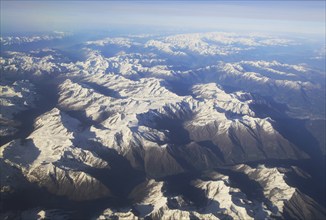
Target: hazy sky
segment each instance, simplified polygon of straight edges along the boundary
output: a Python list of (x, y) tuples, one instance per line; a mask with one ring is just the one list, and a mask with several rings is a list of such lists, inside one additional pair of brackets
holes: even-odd
[(179, 29), (177, 28), (222, 30), (237, 31), (250, 31), (304, 33), (325, 34), (325, 1), (62, 1), (5, 1), (1, 0), (1, 33), (11, 32), (60, 31), (76, 31), (94, 29), (103, 30), (114, 27), (130, 28), (131, 26), (136, 28), (142, 27), (152, 26)]

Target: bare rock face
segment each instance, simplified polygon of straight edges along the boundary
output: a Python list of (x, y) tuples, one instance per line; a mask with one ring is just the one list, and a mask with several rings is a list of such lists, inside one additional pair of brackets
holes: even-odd
[[(109, 209), (104, 210), (98, 219), (108, 219), (112, 218), (123, 219), (127, 218), (136, 219), (191, 219), (195, 218), (204, 219), (272, 219), (276, 218), (283, 219), (312, 219), (310, 218), (322, 219), (325, 215), (325, 209), (308, 196), (302, 193), (297, 189), (290, 186), (285, 182), (285, 176), (288, 171), (276, 168), (269, 168), (262, 165), (255, 167), (251, 167), (247, 165), (232, 166), (230, 171), (243, 174), (248, 178), (260, 185), (261, 194), (263, 197), (251, 198), (239, 188), (231, 186), (235, 184), (234, 180), (228, 176), (215, 171), (209, 171), (204, 173), (199, 177), (194, 179), (189, 183), (193, 190), (199, 190), (205, 201), (199, 206), (195, 205), (190, 197), (183, 194), (179, 194), (171, 193), (166, 181), (156, 181), (152, 179), (147, 180), (134, 188), (129, 195), (129, 198), (132, 202), (132, 206), (117, 210)], [(235, 183), (241, 185), (241, 181)], [(291, 168), (291, 173), (295, 168)]]
[(0, 117), (0, 137), (3, 137), (13, 135), (17, 132), (20, 125), (20, 121), (15, 120), (14, 116), (19, 113), (25, 110), (31, 109), (31, 108), (35, 107), (35, 102), (38, 95), (36, 94), (35, 87), (32, 83), (27, 80), (19, 80), (21, 81), (16, 81), (11, 84), (4, 82), (0, 83), (0, 90), (1, 94), (0, 101), (0, 106), (1, 110)]
[(132, 213), (130, 209), (123, 209), (119, 210), (113, 209), (106, 209), (98, 218), (97, 216), (97, 220), (108, 220), (112, 219), (125, 220), (138, 220), (139, 218)]
[(58, 195), (63, 195), (75, 200), (85, 200), (98, 198), (110, 195), (110, 191), (99, 181), (87, 173), (87, 168), (108, 169), (110, 165), (89, 151), (81, 149), (73, 145), (72, 140), (74, 136), (74, 132), (78, 131), (79, 122), (57, 109), (53, 109), (38, 118), (35, 123), (35, 131), (29, 136), (25, 142), (17, 140), (10, 142), (1, 149), (1, 157), (5, 158), (5, 163), (9, 164), (19, 169), (26, 177), (30, 182), (37, 183), (38, 185), (46, 188), (51, 192)]
[(248, 207), (250, 207), (250, 202), (247, 200), (245, 195), (241, 193), (239, 189), (233, 188), (227, 185), (227, 177), (223, 176), (219, 176), (216, 180), (209, 181), (195, 180), (192, 184), (196, 187), (204, 191), (207, 199), (209, 199), (208, 203), (204, 209), (204, 212), (213, 214), (217, 217), (228, 216), (232, 217), (234, 219), (253, 219), (247, 212)]
[(229, 94), (220, 89), (216, 84), (203, 84), (192, 87), (197, 98), (204, 99), (203, 107), (198, 108), (192, 120), (186, 122), (185, 127), (189, 133), (191, 139), (195, 141), (203, 141), (210, 140), (215, 147), (222, 153), (224, 160), (228, 163), (263, 159), (270, 158), (298, 158), (306, 156), (304, 153), (297, 150), (295, 146), (287, 140), (275, 129), (271, 118), (259, 118), (255, 116), (255, 112), (251, 110), (250, 104), (254, 102), (250, 94), (238, 92)]
[(264, 198), (249, 199), (246, 194), (238, 188), (231, 186), (233, 184), (229, 177), (215, 171), (207, 172), (199, 178), (195, 178), (190, 182), (191, 186), (200, 191), (205, 198), (205, 202), (201, 206), (197, 206), (186, 196), (179, 194), (170, 194), (166, 186), (167, 182), (163, 181), (148, 180), (135, 187), (129, 195), (129, 198), (132, 202), (133, 206), (118, 210), (108, 209), (104, 210), (98, 219), (108, 219), (112, 218), (123, 219), (145, 219), (149, 218), (154, 219), (191, 219), (195, 218), (204, 219), (219, 219), (223, 218), (238, 219), (271, 219), (276, 218), (285, 219), (290, 218), (301, 219), (320, 218), (325, 216), (325, 210), (314, 201), (306, 195), (286, 184), (283, 173), (274, 170), (277, 168), (267, 168), (263, 166), (252, 168), (246, 165), (239, 165), (232, 168), (235, 172), (242, 172), (254, 181), (261, 185), (262, 194)]
[(313, 199), (297, 190), (293, 195), (290, 200), (286, 201), (285, 203), (284, 210), (284, 214), (285, 218), (300, 219), (323, 219), (326, 215), (326, 210), (315, 201)]
[(163, 146), (159, 147), (151, 147), (143, 149), (132, 149), (127, 155), (126, 153), (126, 157), (131, 163), (131, 165), (137, 168), (144, 169), (148, 176), (150, 176), (154, 178), (158, 178), (163, 177), (169, 175), (173, 175), (178, 173), (182, 173), (184, 170), (177, 160), (167, 151), (167, 146)]
[(302, 219), (321, 219), (326, 215), (326, 210), (315, 201), (308, 196), (304, 194), (297, 189), (288, 185), (285, 180), (285, 173), (281, 172), (283, 170), (276, 168), (268, 168), (263, 165), (259, 166), (256, 168), (252, 168), (246, 165), (239, 165), (234, 167), (236, 171), (245, 173), (251, 179), (259, 183), (263, 189), (263, 193), (265, 197), (270, 203), (270, 208), (275, 216), (280, 216), (285, 218)]
[(95, 199), (105, 197), (110, 195), (110, 190), (99, 181), (88, 174), (84, 172), (76, 171), (69, 171), (55, 167), (38, 167), (33, 170), (28, 176), (29, 180), (38, 184), (38, 185), (46, 187), (48, 191), (54, 194), (69, 197), (70, 199), (78, 201)]
[(84, 139), (95, 141), (108, 148), (112, 148), (128, 159), (133, 167), (145, 171), (150, 177), (162, 177), (179, 173), (185, 170), (193, 169), (200, 170), (208, 169), (223, 164), (275, 158), (290, 159), (304, 158), (308, 156), (286, 139), (275, 129), (271, 118), (258, 118), (250, 106), (254, 101), (250, 93), (239, 92), (227, 93), (215, 83), (201, 84), (194, 85), (191, 89), (193, 96), (179, 96), (169, 91), (159, 84), (159, 80), (151, 78), (147, 81), (132, 81), (121, 76), (99, 75), (88, 76), (77, 82), (66, 80), (59, 86), (60, 93), (59, 104), (62, 109), (78, 114), (77, 118), (90, 124), (86, 129), (94, 137), (90, 138), (84, 132)]
[(179, 196), (174, 197), (166, 196), (163, 187), (165, 182), (158, 182), (154, 180), (149, 180), (139, 185), (131, 192), (129, 196), (135, 203), (134, 208), (135, 211), (141, 219), (148, 217), (152, 219), (167, 219), (165, 220), (178, 218), (179, 219), (191, 219), (195, 217), (202, 219), (216, 219), (213, 214), (205, 213), (200, 213), (195, 210), (195, 208), (184, 202), (184, 200)]
[(283, 212), (284, 202), (288, 200), (292, 197), (296, 190), (295, 188), (291, 187), (286, 183), (284, 178), (284, 174), (279, 172), (276, 168), (267, 168), (263, 165), (256, 168), (252, 168), (246, 165), (239, 165), (235, 167), (235, 170), (245, 173), (251, 179), (259, 183), (263, 190), (264, 195), (271, 203), (274, 209), (274, 215), (281, 215)]
[[(16, 204), (6, 206), (6, 202), (11, 202), (26, 192), (41, 191), (51, 196), (50, 202), (63, 200), (82, 213), (86, 203), (91, 206), (89, 211), (99, 219), (291, 219), (324, 219), (326, 215), (323, 206), (316, 204), (319, 198), (308, 190), (304, 191), (301, 184), (320, 177), (300, 162), (322, 158), (318, 154), (325, 154), (325, 73), (309, 64), (293, 64), (297, 57), (288, 64), (271, 60), (275, 57), (262, 56), (267, 60), (258, 60), (260, 53), (267, 53), (266, 47), (274, 46), (272, 56), (280, 47), (293, 45), (291, 40), (258, 35), (242, 36), (229, 33), (196, 33), (167, 36), (128, 37), (96, 39), (72, 46), (82, 54), (69, 55), (63, 45), (62, 55), (59, 49), (45, 48), (21, 52), (9, 50), (0, 54), (0, 69), (10, 81), (0, 82), (0, 136), (6, 139), (0, 149), (1, 187), (0, 211), (8, 209), (0, 218), (46, 219), (66, 217), (47, 207), (32, 209), (25, 207), (16, 213), (10, 211)], [(59, 33), (53, 36), (5, 37), (0, 39), (4, 47), (13, 49), (21, 44), (38, 43), (64, 38), (65, 34)], [(26, 136), (13, 135), (24, 131), (19, 119), (25, 112), (33, 111)], [(35, 199), (39, 203), (49, 205), (44, 197)], [(251, 165), (256, 163), (271, 164), (277, 160), (282, 161), (276, 165)], [(47, 85), (53, 85), (53, 94), (47, 93)], [(288, 164), (301, 164), (297, 167), (285, 168)], [(43, 111), (42, 103), (51, 106)], [(293, 173), (295, 185), (289, 181)]]

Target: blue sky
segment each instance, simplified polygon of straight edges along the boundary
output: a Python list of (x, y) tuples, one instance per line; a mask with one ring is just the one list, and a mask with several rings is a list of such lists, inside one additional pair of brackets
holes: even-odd
[(294, 33), (308, 33), (325, 35), (325, 1), (1, 1), (1, 29), (2, 33), (13, 32), (31, 32), (52, 31), (56, 30), (61, 31), (78, 31), (94, 29), (103, 30), (116, 27), (125, 28), (153, 27), (162, 28), (199, 30), (200, 29), (231, 31), (235, 32), (240, 31), (254, 31), (271, 32)]

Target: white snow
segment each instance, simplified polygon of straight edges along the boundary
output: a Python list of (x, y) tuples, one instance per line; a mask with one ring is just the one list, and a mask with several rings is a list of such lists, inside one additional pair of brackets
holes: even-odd
[(284, 209), (284, 202), (289, 201), (296, 191), (296, 189), (288, 185), (285, 181), (285, 174), (280, 172), (277, 168), (268, 168), (264, 165), (261, 165), (256, 168), (252, 168), (246, 165), (237, 165), (234, 169), (240, 172), (242, 172), (249, 176), (253, 180), (257, 182), (262, 186), (265, 197), (271, 201), (273, 205), (277, 207), (278, 212), (282, 213)]

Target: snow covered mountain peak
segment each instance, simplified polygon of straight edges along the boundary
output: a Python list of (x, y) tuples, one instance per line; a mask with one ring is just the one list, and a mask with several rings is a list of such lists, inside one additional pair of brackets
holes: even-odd
[[(326, 215), (317, 191), (323, 191), (318, 181), (322, 177), (314, 170), (324, 154), (325, 95), (324, 70), (318, 67), (318, 60), (310, 60), (309, 44), (302, 39), (254, 34), (244, 34), (213, 32), (209, 33), (187, 33), (171, 35), (148, 35), (104, 36), (100, 38), (84, 36), (74, 43), (74, 38), (39, 39), (19, 44), (6, 44), (0, 58), (1, 70), (5, 79), (0, 86), (1, 116), (0, 120), (1, 136), (0, 164), (5, 175), (1, 175), (1, 195), (6, 203), (5, 218), (14, 205), (10, 203), (16, 195), (35, 194), (37, 205), (30, 210), (24, 203), (18, 216), (75, 216), (75, 212), (70, 213), (70, 207), (75, 207), (80, 216), (101, 219), (252, 219), (295, 218), (300, 215), (307, 219), (317, 219)], [(68, 213), (62, 211), (54, 212), (52, 208), (68, 207)], [(61, 207), (53, 207), (54, 202)], [(313, 186), (306, 190), (305, 185)]]

